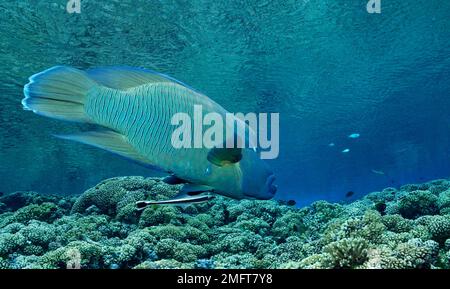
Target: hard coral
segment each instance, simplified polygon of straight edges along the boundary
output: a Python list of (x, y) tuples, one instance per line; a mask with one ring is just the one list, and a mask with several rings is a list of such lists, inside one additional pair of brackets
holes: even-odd
[[(180, 189), (180, 185), (169, 185), (156, 178), (124, 177), (107, 180), (87, 191), (77, 200), (69, 214), (74, 197), (40, 198), (34, 193), (27, 197), (25, 191), (13, 197), (23, 201), (15, 207), (8, 202), (0, 208), (0, 268), (63, 268), (77, 266), (84, 268), (329, 268), (450, 268), (450, 252), (449, 219), (447, 201), (450, 184), (446, 179), (424, 184), (406, 186), (399, 189), (389, 188), (366, 196), (351, 203), (337, 204), (321, 201), (303, 208), (295, 208), (276, 201), (234, 200), (219, 196), (207, 203), (190, 206), (187, 210), (169, 206), (148, 207), (142, 213), (135, 211), (135, 201), (143, 199), (160, 200), (173, 197)], [(382, 211), (378, 203), (385, 204)]]
[(438, 199), (435, 195), (428, 191), (417, 190), (409, 193), (399, 200), (398, 204), (399, 212), (403, 217), (407, 218), (412, 219), (425, 215), (432, 215), (438, 213), (438, 208), (437, 203)]
[(179, 191), (179, 186), (171, 186), (164, 183), (159, 179), (154, 178), (132, 177), (120, 177), (106, 180), (94, 187), (86, 191), (75, 203), (72, 208), (72, 213), (84, 213), (90, 206), (94, 205), (99, 209), (100, 213), (115, 217), (122, 220), (135, 221), (137, 218), (135, 207), (135, 202), (141, 200), (149, 198), (156, 200), (173, 197)]
[(358, 266), (363, 264), (368, 259), (367, 254), (368, 249), (369, 245), (368, 241), (362, 238), (346, 238), (329, 244), (324, 248), (324, 252), (330, 254), (332, 267), (337, 268), (354, 268)]

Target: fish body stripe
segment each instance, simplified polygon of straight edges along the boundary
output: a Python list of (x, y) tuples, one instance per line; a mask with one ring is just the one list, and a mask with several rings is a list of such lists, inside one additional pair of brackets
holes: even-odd
[[(152, 83), (125, 90), (118, 90), (100, 86), (95, 93), (91, 93), (87, 101), (86, 108), (87, 114), (97, 123), (120, 133), (127, 137), (128, 142), (145, 158), (149, 160), (149, 164), (156, 165), (166, 171), (174, 172), (178, 176), (190, 181), (198, 181), (206, 185), (215, 178), (220, 178), (216, 173), (204, 175), (210, 165), (207, 159), (209, 149), (205, 148), (190, 149), (186, 148), (175, 149), (171, 143), (172, 132), (176, 127), (171, 124), (171, 119), (175, 114), (180, 112), (188, 114), (192, 120), (193, 116), (194, 105), (202, 105), (204, 113), (213, 112), (221, 114), (225, 117), (226, 110), (208, 98), (179, 84), (165, 82), (167, 83)], [(236, 172), (230, 170), (230, 175), (234, 178)], [(224, 168), (221, 173), (223, 175)]]

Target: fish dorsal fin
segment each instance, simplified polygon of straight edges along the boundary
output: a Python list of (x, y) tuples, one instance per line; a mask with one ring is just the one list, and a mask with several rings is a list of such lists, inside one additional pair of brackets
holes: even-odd
[(110, 67), (100, 67), (86, 70), (87, 74), (99, 84), (115, 89), (124, 90), (150, 83), (159, 83), (163, 82), (168, 83), (176, 83), (189, 88), (191, 88), (177, 80), (171, 77), (154, 71), (141, 68), (122, 66), (112, 66)]
[(64, 139), (75, 141), (93, 146), (119, 155), (137, 162), (144, 165), (148, 166), (152, 166), (148, 160), (143, 157), (128, 143), (127, 138), (123, 135), (119, 133), (113, 131), (107, 130), (102, 131), (94, 131), (84, 132), (76, 134), (64, 135), (54, 135), (59, 138)]

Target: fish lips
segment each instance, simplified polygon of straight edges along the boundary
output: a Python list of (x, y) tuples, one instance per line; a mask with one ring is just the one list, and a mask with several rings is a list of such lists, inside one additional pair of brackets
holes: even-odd
[(273, 184), (275, 182), (276, 178), (274, 174), (271, 174), (266, 181), (266, 188), (268, 188), (268, 192), (274, 196), (277, 190), (277, 186)]
[(276, 178), (274, 174), (271, 174), (266, 180), (265, 184), (261, 190), (255, 194), (251, 194), (245, 193), (243, 194), (252, 199), (266, 200), (271, 199), (272, 199), (277, 191), (277, 186), (273, 184)]

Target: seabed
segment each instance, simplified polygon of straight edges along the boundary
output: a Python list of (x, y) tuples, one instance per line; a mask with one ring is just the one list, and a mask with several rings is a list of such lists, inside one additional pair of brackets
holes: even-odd
[(69, 197), (46, 195), (33, 192), (14, 192), (0, 197), (0, 268), (16, 269), (21, 268), (141, 268), (145, 269), (180, 268), (361, 268), (450, 268), (450, 179), (435, 180), (427, 183), (405, 185), (399, 188), (387, 188), (379, 192), (374, 192), (350, 203), (333, 203), (319, 201), (302, 208), (288, 206), (286, 202), (274, 201), (233, 200), (219, 196), (207, 203), (193, 205), (184, 209), (171, 206), (151, 206), (140, 212), (135, 209), (135, 201), (169, 199), (178, 193), (180, 185), (167, 185), (160, 178), (119, 177), (106, 180), (78, 196)]

